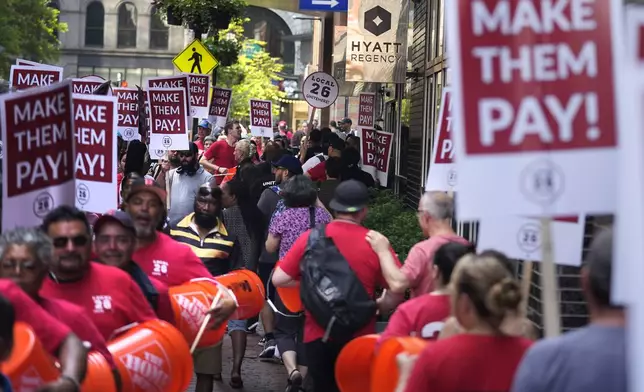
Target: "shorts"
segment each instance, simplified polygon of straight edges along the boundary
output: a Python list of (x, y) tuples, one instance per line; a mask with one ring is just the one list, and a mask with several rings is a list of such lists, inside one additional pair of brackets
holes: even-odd
[(269, 299), (274, 302), (275, 300), (275, 294), (276, 290), (271, 281), (271, 275), (275, 267), (275, 264), (269, 263), (258, 263), (258, 275), (263, 283), (265, 287), (266, 299)]
[(245, 332), (247, 324), (246, 320), (228, 320), (228, 329), (229, 333), (235, 331), (240, 331), (240, 330)]
[(193, 352), (194, 371), (196, 374), (211, 375), (218, 375), (222, 373), (222, 347), (223, 341), (216, 345), (197, 349)]

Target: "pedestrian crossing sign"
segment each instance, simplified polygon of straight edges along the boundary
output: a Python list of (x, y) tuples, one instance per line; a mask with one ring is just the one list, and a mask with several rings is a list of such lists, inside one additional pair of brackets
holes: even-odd
[(200, 40), (195, 39), (195, 40), (173, 59), (173, 63), (178, 70), (186, 73), (209, 74), (219, 65), (219, 62)]

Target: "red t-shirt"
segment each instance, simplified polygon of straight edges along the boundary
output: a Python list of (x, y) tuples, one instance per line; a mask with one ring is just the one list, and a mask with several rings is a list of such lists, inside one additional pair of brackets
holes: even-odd
[(525, 338), (505, 336), (492, 336), (468, 334), (460, 334), (447, 339), (433, 342), (424, 349), (416, 362), (405, 391), (410, 392), (426, 391), (437, 392), (497, 392), (510, 390), (515, 372), (524, 354), (533, 342)]
[(203, 152), (204, 148), (203, 142), (200, 140), (198, 140), (194, 142), (200, 152)]
[(61, 322), (65, 324), (83, 341), (89, 342), (92, 350), (96, 351), (103, 355), (112, 368), (117, 369), (112, 356), (106, 346), (106, 342), (100, 332), (84, 309), (67, 301), (51, 298), (44, 298), (40, 297), (38, 303), (51, 315)]
[(105, 340), (109, 340), (114, 330), (135, 322), (139, 323), (157, 318), (153, 310), (135, 281), (125, 272), (115, 267), (109, 266), (94, 262), (90, 262), (89, 270), (81, 280), (73, 282), (56, 283), (52, 278), (45, 279), (40, 291), (41, 296), (47, 298), (51, 297), (65, 300), (83, 308), (91, 318)]
[[(237, 164), (234, 157), (234, 146), (230, 146), (225, 138), (224, 140), (219, 140), (212, 144), (209, 148), (204, 154), (204, 156), (207, 160), (212, 162), (215, 166), (226, 168), (231, 168), (236, 167)], [(222, 179), (221, 175), (216, 177), (217, 184), (220, 184)]]
[(183, 284), (195, 278), (212, 277), (201, 260), (195, 254), (188, 245), (183, 244), (174, 240), (166, 234), (158, 232), (155, 242), (145, 247), (137, 249), (132, 258), (143, 270), (146, 274), (159, 280), (169, 287), (171, 287)]
[[(386, 282), (383, 278), (378, 257), (366, 240), (367, 229), (359, 225), (337, 220), (326, 225), (326, 236), (332, 238), (338, 249), (345, 258), (371, 297), (375, 296), (376, 286), (387, 287)], [(299, 265), (304, 255), (310, 230), (301, 235), (281, 261), (280, 268), (293, 279), (299, 279), (300, 275)], [(324, 336), (324, 329), (314, 321), (313, 317), (305, 309), (304, 338), (305, 343), (320, 339)], [(354, 336), (361, 336), (375, 332), (375, 314), (374, 319)], [(392, 249), (392, 254), (397, 265), (401, 266), (398, 260)]]
[(172, 324), (176, 323), (175, 322), (174, 315), (169, 294), (169, 290), (167, 285), (161, 281), (152, 277), (148, 277), (153, 286), (155, 287), (158, 293), (158, 302), (157, 306), (156, 313), (159, 319), (166, 321)]
[(412, 336), (430, 340), (435, 340), (443, 327), (445, 319), (449, 317), (451, 312), (450, 296), (442, 294), (438, 295), (427, 294), (410, 300), (400, 305), (390, 319), (386, 328), (380, 338), (381, 342), (389, 338)]
[(6, 279), (0, 279), (0, 293), (11, 302), (14, 308), (16, 316), (16, 321), (20, 321), (29, 324), (40, 341), (45, 350), (50, 354), (54, 356), (62, 343), (72, 332), (70, 328), (56, 319), (40, 306), (31, 298), (17, 285), (13, 281)]

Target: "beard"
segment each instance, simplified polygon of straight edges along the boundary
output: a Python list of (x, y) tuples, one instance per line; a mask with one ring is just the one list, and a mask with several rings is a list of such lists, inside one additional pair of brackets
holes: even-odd
[(195, 212), (194, 218), (195, 222), (200, 228), (207, 229), (213, 229), (217, 224), (217, 215), (213, 215), (207, 214), (200, 212)]

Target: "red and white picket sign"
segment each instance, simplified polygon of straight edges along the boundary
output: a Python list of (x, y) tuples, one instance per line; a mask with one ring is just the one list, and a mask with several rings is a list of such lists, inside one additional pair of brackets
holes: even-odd
[(62, 67), (46, 64), (40, 63), (33, 61), (22, 59), (20, 59), (20, 58), (16, 60), (16, 64), (14, 65), (23, 66), (30, 66), (42, 68), (49, 68), (53, 69), (60, 70), (61, 74), (63, 72), (63, 68)]
[[(477, 242), (477, 248), (482, 250), (489, 249), (494, 249), (502, 252), (513, 259), (534, 261), (538, 262), (542, 261), (542, 232), (541, 223), (539, 219), (524, 217), (508, 217), (494, 218), (486, 217), (479, 221), (479, 234)], [(553, 218), (551, 229), (557, 241), (553, 243), (554, 250), (554, 262), (561, 265), (581, 266), (585, 221), (584, 217), (572, 217), (570, 218)]]
[(190, 79), (187, 74), (181, 74), (183, 75), (178, 75), (166, 77), (159, 77), (151, 78), (147, 80), (147, 90), (158, 88), (162, 89), (175, 88), (180, 88), (184, 89), (187, 100), (185, 104), (186, 106), (186, 112), (189, 117), (190, 115)]
[(72, 99), (72, 81), (68, 80), (49, 86), (33, 88), (19, 94), (7, 94), (0, 96), (0, 109), (1, 135), (4, 142), (2, 212), (2, 226), (4, 231), (19, 227), (28, 227), (40, 225), (42, 218), (59, 205), (75, 205), (74, 166), (74, 125)]
[(50, 67), (44, 67), (15, 65), (11, 67), (9, 83), (10, 87), (20, 91), (35, 87), (42, 87), (51, 85), (63, 81), (63, 72), (62, 68)]
[(96, 89), (105, 82), (105, 79), (99, 76), (93, 75), (90, 75), (79, 78), (74, 78), (72, 86), (74, 94), (93, 94)]
[(250, 128), (252, 136), (267, 137), (273, 138), (273, 131), (272, 102), (267, 100), (260, 100), (250, 99)]
[(189, 150), (187, 101), (186, 88), (154, 88), (148, 90), (148, 100), (150, 123), (150, 139), (149, 148), (151, 151), (158, 150)]
[(76, 140), (75, 150), (76, 206), (80, 209), (88, 212), (101, 213), (110, 209), (116, 208), (118, 204), (117, 195), (114, 191), (117, 185), (116, 159), (117, 153), (117, 134), (116, 130), (117, 118), (117, 98), (113, 97), (73, 94), (75, 136)]
[[(134, 88), (114, 88), (113, 91), (117, 99), (117, 131), (125, 141), (137, 140), (141, 140), (141, 136), (138, 129), (139, 123), (139, 113), (138, 90)], [(144, 90), (144, 93), (147, 97), (148, 92)], [(146, 108), (147, 106), (147, 99), (146, 100)]]
[(209, 113), (209, 91), (211, 75), (207, 75), (186, 73), (189, 79), (189, 83), (190, 93), (189, 97), (190, 101), (190, 116), (197, 118), (207, 118)]
[(362, 170), (372, 175), (375, 181), (381, 186), (387, 186), (388, 178), (388, 173), (391, 154), (391, 150), (393, 138), (393, 133), (384, 131), (380, 131), (373, 129), (362, 129), (360, 132), (362, 159)]
[(451, 135), (452, 126), (451, 107), (451, 90), (448, 86), (443, 89), (436, 132), (427, 181), (425, 187), (426, 191), (457, 191), (457, 177), (456, 166), (453, 162), (454, 154), (454, 147)]
[(208, 120), (216, 127), (224, 127), (228, 119), (232, 98), (232, 89), (221, 88), (215, 86), (212, 90), (212, 94), (209, 111)]
[(485, 215), (559, 215), (614, 212), (616, 203), (616, 146), (618, 141), (620, 88), (622, 25), (621, 21), (622, 5), (617, 1), (571, 0), (567, 2), (491, 0), (457, 0), (446, 3), (448, 44), (454, 91), (454, 142), (459, 180), (458, 207), (459, 219), (475, 219)]
[(359, 96), (358, 126), (358, 128), (363, 128), (372, 129), (375, 125), (375, 112), (376, 100), (375, 93), (360, 93)]

